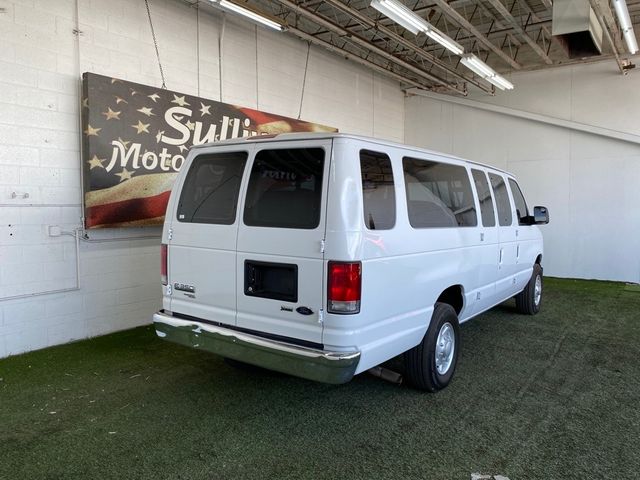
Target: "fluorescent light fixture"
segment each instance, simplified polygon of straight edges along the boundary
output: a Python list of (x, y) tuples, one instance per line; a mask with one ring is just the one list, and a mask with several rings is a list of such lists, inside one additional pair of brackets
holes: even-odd
[(627, 6), (625, 0), (613, 0), (613, 4), (617, 15), (622, 32), (630, 54), (634, 54), (638, 52), (638, 45), (633, 28)]
[(448, 50), (457, 55), (462, 55), (464, 51), (463, 47), (452, 39), (443, 33), (438, 30), (434, 27), (430, 26), (428, 30), (424, 32), (430, 38), (444, 47)]
[(502, 90), (512, 90), (514, 87), (514, 85), (503, 77), (498, 74), (494, 75), (496, 76), (486, 78), (487, 82), (488, 81)]
[(510, 90), (514, 88), (514, 85), (496, 72), (490, 67), (476, 56), (473, 54), (464, 54), (461, 59), (461, 63), (484, 79), (502, 90)]
[(285, 30), (285, 27), (281, 24), (249, 9), (227, 0), (209, 0), (214, 4), (218, 5), (224, 9), (234, 12), (264, 26), (280, 31)]
[(406, 29), (416, 35), (428, 26), (427, 22), (425, 21), (404, 5), (393, 0), (372, 0), (370, 5), (384, 15), (401, 25)]
[(403, 4), (395, 0), (372, 0), (370, 6), (416, 35), (420, 32), (425, 34), (448, 50), (457, 55), (461, 55), (464, 51), (463, 47), (445, 34), (438, 30), (432, 25)]

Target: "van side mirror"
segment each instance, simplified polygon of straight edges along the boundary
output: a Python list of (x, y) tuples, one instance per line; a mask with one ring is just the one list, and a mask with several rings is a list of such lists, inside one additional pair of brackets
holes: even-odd
[(533, 210), (533, 224), (549, 224), (549, 213), (547, 208), (543, 206), (535, 206)]

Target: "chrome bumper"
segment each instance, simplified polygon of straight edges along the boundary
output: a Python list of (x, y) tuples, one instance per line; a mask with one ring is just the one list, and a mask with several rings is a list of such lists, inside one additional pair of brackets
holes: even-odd
[(336, 352), (309, 348), (269, 339), (197, 321), (177, 318), (163, 311), (158, 311), (153, 317), (156, 333), (160, 338), (190, 347), (205, 350), (226, 357), (284, 373), (321, 382), (335, 384), (345, 383), (351, 380), (356, 370), (360, 357), (360, 351)]

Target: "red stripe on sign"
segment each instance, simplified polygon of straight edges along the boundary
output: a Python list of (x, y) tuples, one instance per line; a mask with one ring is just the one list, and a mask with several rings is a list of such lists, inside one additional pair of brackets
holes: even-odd
[(281, 116), (258, 111), (252, 109), (239, 107), (238, 109), (253, 121), (256, 125), (260, 125), (276, 121), (283, 120), (289, 121), (293, 120)]
[(146, 219), (162, 216), (165, 214), (168, 201), (171, 191), (166, 191), (158, 195), (103, 204), (87, 208), (87, 217), (86, 219), (87, 227)]

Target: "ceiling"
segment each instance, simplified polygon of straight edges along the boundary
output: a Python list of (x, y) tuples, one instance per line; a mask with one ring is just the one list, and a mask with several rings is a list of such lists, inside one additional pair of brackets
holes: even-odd
[[(239, 4), (271, 17), (287, 25), (287, 33), (317, 45), (397, 80), (405, 87), (415, 87), (447, 93), (466, 95), (469, 90), (477, 88), (492, 94), (493, 87), (461, 64), (459, 56), (453, 54), (422, 34), (414, 35), (372, 8), (369, 0), (234, 0)], [(612, 69), (625, 73), (628, 55), (615, 15), (607, 0), (588, 0), (605, 30), (602, 55), (580, 59), (570, 59), (558, 38), (551, 35), (552, 0), (399, 0), (404, 4), (464, 47), (465, 52), (473, 53), (501, 74), (573, 64), (607, 60), (612, 63)], [(640, 31), (640, 0), (626, 0), (635, 30)], [(183, 0), (190, 4), (210, 7), (208, 0)]]

